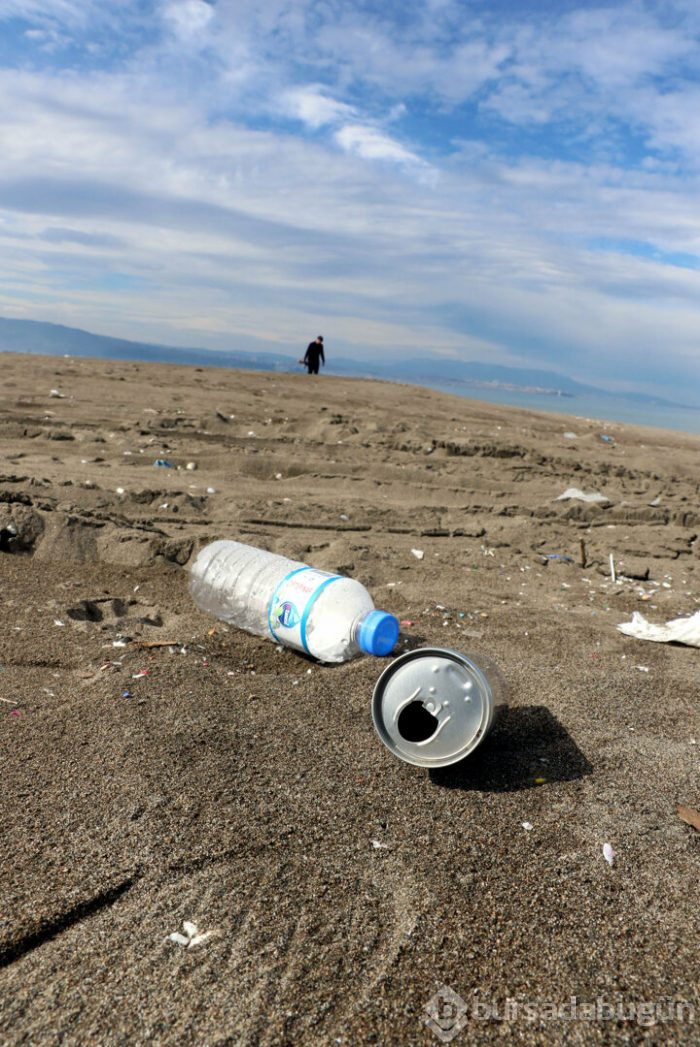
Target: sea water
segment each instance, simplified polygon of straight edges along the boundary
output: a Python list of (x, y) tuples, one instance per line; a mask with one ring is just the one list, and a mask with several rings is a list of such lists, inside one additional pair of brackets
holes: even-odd
[(605, 430), (605, 422), (618, 422), (684, 432), (691, 434), (700, 434), (700, 408), (672, 406), (666, 404), (642, 403), (624, 397), (587, 395), (563, 396), (505, 389), (472, 388), (461, 390), (458, 383), (425, 382), (430, 388), (478, 400), (525, 409), (571, 416), (567, 427), (575, 428), (575, 418), (595, 419), (601, 422), (601, 433)]

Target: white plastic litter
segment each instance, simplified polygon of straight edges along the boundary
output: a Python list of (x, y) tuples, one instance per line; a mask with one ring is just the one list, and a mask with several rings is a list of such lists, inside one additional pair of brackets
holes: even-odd
[(521, 823), (522, 827), (525, 831), (530, 831), (534, 828), (533, 827), (532, 823), (531, 823), (527, 821)]
[(411, 553), (416, 559), (421, 560), (424, 558), (424, 551), (419, 549), (411, 549)]
[(199, 933), (197, 926), (193, 923), (185, 920), (182, 925), (184, 933), (175, 932), (168, 935), (168, 939), (184, 947), (191, 948), (202, 943), (212, 936), (212, 932)]
[(606, 862), (612, 867), (615, 857), (615, 852), (611, 844), (606, 842), (603, 846), (603, 855)]
[(586, 493), (577, 488), (569, 488), (554, 500), (579, 500), (591, 503), (606, 502), (611, 500), (600, 492), (594, 492)]
[(617, 626), (618, 630), (625, 634), (639, 639), (657, 642), (674, 642), (700, 648), (700, 611), (687, 618), (679, 618), (668, 621), (665, 625), (655, 625), (648, 622), (640, 613), (635, 611), (630, 622), (622, 623)]

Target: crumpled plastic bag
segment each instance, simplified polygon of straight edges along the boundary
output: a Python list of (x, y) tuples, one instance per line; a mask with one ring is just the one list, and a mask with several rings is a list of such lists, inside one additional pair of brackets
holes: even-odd
[(618, 630), (625, 634), (639, 639), (657, 642), (674, 642), (700, 648), (700, 610), (689, 617), (670, 620), (664, 625), (654, 625), (648, 622), (640, 613), (635, 611), (630, 622), (617, 625)]
[(568, 500), (572, 499), (592, 503), (611, 501), (608, 497), (599, 492), (594, 492), (586, 493), (577, 488), (569, 488), (554, 500)]

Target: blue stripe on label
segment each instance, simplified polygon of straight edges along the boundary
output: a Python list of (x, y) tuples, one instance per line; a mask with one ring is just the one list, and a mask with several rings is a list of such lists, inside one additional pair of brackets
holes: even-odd
[(303, 571), (312, 570), (307, 566), (303, 566), (293, 570), (282, 579), (276, 588), (271, 599), (268, 610), (268, 624), (270, 632), (273, 638), (279, 642), (281, 642), (273, 627), (273, 611), (275, 607), (280, 590), (291, 577)]
[(302, 614), (300, 632), (300, 636), (303, 647), (307, 654), (310, 654), (306, 637), (306, 630), (308, 618), (311, 610), (318, 597), (325, 588), (342, 577), (336, 575), (328, 578), (322, 582), (311, 596)]

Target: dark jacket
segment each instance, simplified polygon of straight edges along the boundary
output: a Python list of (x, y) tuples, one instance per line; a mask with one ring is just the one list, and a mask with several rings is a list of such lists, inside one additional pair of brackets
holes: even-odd
[(319, 360), (325, 364), (325, 360), (323, 344), (313, 340), (308, 346), (303, 361), (306, 364), (310, 364), (313, 366), (318, 366)]

